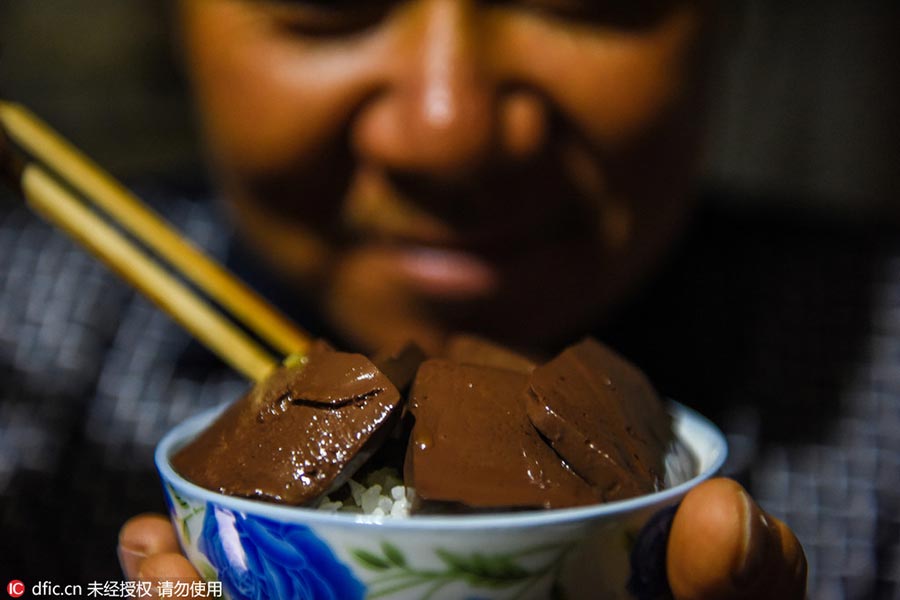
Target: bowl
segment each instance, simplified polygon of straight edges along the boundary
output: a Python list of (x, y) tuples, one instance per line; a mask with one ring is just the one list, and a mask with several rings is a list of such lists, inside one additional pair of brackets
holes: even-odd
[(187, 557), (214, 590), (233, 600), (245, 598), (354, 600), (363, 598), (406, 599), (516, 599), (577, 598), (609, 599), (653, 597), (664, 581), (664, 552), (669, 521), (678, 502), (690, 489), (719, 471), (728, 451), (722, 433), (705, 418), (678, 403), (669, 403), (676, 433), (697, 458), (698, 474), (690, 480), (655, 493), (621, 501), (569, 509), (455, 516), (378, 517), (285, 506), (223, 495), (202, 488), (182, 478), (170, 465), (170, 457), (205, 428), (223, 408), (206, 411), (173, 428), (159, 443), (155, 456), (171, 517)]

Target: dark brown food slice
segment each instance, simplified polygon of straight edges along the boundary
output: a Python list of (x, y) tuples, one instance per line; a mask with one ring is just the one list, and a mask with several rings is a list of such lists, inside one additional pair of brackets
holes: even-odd
[(454, 502), (477, 508), (557, 508), (595, 503), (599, 500), (587, 484), (574, 474), (540, 437), (528, 420), (522, 398), (529, 377), (506, 369), (460, 364), (444, 359), (430, 359), (420, 366), (410, 397), (410, 409), (415, 419), (405, 466), (406, 483), (414, 487), (418, 496), (427, 501)]
[(406, 390), (414, 379), (418, 367), (427, 358), (423, 349), (413, 342), (407, 342), (400, 344), (396, 344), (383, 348), (372, 358), (372, 362), (388, 377), (398, 390), (402, 392)]
[(226, 410), (213, 424), (173, 457), (172, 464), (180, 474), (198, 485), (227, 494), (298, 505), (306, 503), (342, 484), (377, 447), (390, 427), (391, 418), (400, 404), (400, 394), (392, 383), (365, 356), (323, 350), (312, 352), (304, 364), (279, 370)]
[(487, 366), (506, 369), (525, 374), (529, 373), (535, 368), (536, 363), (530, 359), (512, 350), (475, 335), (467, 334), (456, 334), (449, 339), (444, 348), (444, 357), (459, 363), (465, 364)]
[(607, 347), (592, 339), (588, 339), (567, 349), (553, 360), (535, 369), (531, 376), (526, 398), (527, 414), (531, 421), (572, 469), (593, 486), (604, 500), (616, 500), (654, 491), (663, 485), (664, 477), (664, 456), (672, 439), (671, 419), (651, 384), (639, 370)]

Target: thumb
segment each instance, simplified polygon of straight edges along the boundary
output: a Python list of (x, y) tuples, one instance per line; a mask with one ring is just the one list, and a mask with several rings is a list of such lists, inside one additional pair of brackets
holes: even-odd
[(793, 532), (781, 521), (765, 513), (738, 483), (729, 479), (713, 479), (698, 486), (685, 497), (674, 518), (667, 548), (667, 573), (672, 591), (677, 600), (732, 600), (756, 598), (767, 598), (771, 600), (803, 600), (806, 592), (807, 563), (802, 548)]

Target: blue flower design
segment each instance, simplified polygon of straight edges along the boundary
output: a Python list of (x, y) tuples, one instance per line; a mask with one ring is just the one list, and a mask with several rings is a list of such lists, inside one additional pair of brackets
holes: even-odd
[(352, 573), (349, 568), (337, 560), (329, 547), (306, 526), (280, 523), (265, 518), (249, 516), (208, 504), (198, 547), (216, 570), (224, 589), (233, 600), (267, 600), (355, 600), (364, 598), (365, 587)]

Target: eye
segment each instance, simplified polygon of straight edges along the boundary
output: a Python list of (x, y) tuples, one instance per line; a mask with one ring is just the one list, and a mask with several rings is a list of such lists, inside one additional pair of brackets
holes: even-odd
[(625, 29), (641, 29), (651, 27), (660, 21), (679, 5), (695, 2), (697, 0), (519, 0), (518, 2), (506, 1), (502, 4), (517, 4), (527, 9), (546, 14), (550, 17), (563, 19), (588, 25), (607, 26)]
[(292, 33), (309, 36), (347, 35), (363, 30), (381, 21), (397, 1), (388, 0), (247, 0), (267, 10), (277, 25)]

